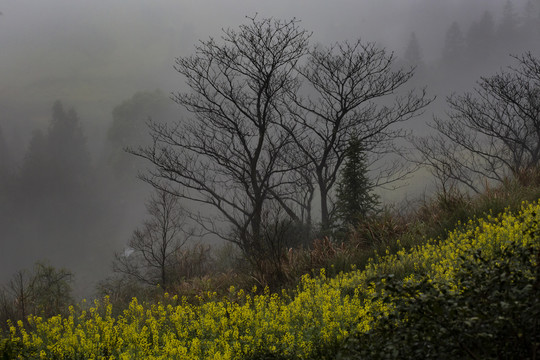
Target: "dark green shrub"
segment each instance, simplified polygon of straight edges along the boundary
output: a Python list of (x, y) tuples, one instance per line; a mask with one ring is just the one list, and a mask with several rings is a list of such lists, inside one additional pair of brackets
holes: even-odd
[(512, 244), (494, 258), (485, 256), (479, 251), (473, 254), (473, 260), (465, 260), (455, 279), (457, 287), (441, 282), (433, 282), (426, 278), (414, 283), (403, 283), (391, 278), (379, 281), (383, 301), (396, 305), (390, 315), (378, 314), (380, 320), (370, 332), (353, 336), (346, 343), (339, 358), (346, 359), (537, 359), (540, 353), (540, 249), (526, 248), (518, 244)]

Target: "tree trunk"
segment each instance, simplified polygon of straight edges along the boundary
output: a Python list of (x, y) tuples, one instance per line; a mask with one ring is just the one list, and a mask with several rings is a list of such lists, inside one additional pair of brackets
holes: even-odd
[(325, 234), (330, 228), (330, 222), (328, 206), (328, 190), (323, 182), (319, 182), (319, 186), (321, 199), (320, 201), (321, 209), (321, 229)]

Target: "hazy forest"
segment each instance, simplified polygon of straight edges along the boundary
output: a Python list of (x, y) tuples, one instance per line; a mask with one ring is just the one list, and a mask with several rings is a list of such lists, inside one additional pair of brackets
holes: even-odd
[[(458, 2), (456, 6), (410, 1), (415, 15), (394, 32), (372, 31), (373, 40), (348, 24), (333, 32), (310, 27), (316, 17), (244, 12), (239, 20), (201, 29), (185, 25), (178, 41), (192, 40), (177, 54), (170, 48), (156, 57), (162, 83), (146, 73), (119, 87), (110, 68), (98, 77), (64, 63), (65, 75), (31, 79), (23, 86), (0, 83), (0, 258), (0, 351), (2, 356), (76, 358), (284, 358), (383, 358), (387, 354), (432, 359), (445, 352), (449, 358), (495, 358), (496, 354), (530, 359), (540, 354), (540, 325), (525, 316), (515, 330), (499, 319), (479, 321), (474, 304), (515, 304), (489, 310), (511, 318), (540, 309), (538, 255), (540, 231), (536, 205), (540, 192), (540, 1)], [(23, 34), (6, 36), (12, 16), (23, 8), (0, 5), (0, 70), (9, 78), (9, 62), (25, 65), (23, 59), (4, 55), (26, 39)], [(71, 54), (98, 63), (102, 54), (115, 57), (114, 42), (101, 44), (103, 35), (96, 24), (87, 35), (89, 50)], [(418, 313), (440, 316), (452, 342), (415, 343), (441, 330)], [(175, 37), (162, 21), (164, 37), (148, 32), (139, 42), (156, 44)], [(308, 304), (333, 304), (336, 313), (309, 307), (313, 323), (304, 318)], [(141, 12), (149, 21), (169, 18), (145, 7)], [(55, 321), (73, 333), (55, 341)], [(127, 60), (122, 77), (140, 71)], [(425, 294), (423, 306), (411, 300), (419, 293)], [(490, 286), (508, 286), (509, 291), (491, 292)], [(474, 336), (458, 335), (464, 323)], [(519, 344), (524, 351), (512, 353), (508, 344)], [(83, 27), (90, 22), (78, 12)], [(99, 345), (90, 344), (92, 330)], [(44, 63), (57, 57), (46, 55)]]

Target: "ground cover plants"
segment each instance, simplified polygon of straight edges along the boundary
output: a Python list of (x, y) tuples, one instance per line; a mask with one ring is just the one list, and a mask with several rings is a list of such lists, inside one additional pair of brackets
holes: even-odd
[(391, 277), (382, 277), (377, 284), (386, 291), (382, 297), (384, 302), (392, 305), (392, 310), (385, 314), (373, 315), (380, 320), (367, 332), (354, 334), (344, 346), (339, 358), (372, 359), (397, 358), (410, 359), (534, 359), (538, 357), (540, 341), (540, 268), (538, 264), (540, 253), (537, 247), (525, 247), (517, 243), (510, 243), (507, 247), (496, 250), (495, 257), (483, 254), (481, 249), (471, 250), (472, 257), (462, 256), (461, 268), (456, 273), (452, 283), (424, 278), (420, 281), (400, 283)]
[[(231, 288), (223, 294), (208, 292), (192, 302), (170, 295), (156, 304), (141, 304), (135, 299), (116, 317), (111, 304), (105, 298), (84, 310), (71, 307), (67, 316), (60, 315), (47, 318), (28, 316), (27, 321), (9, 324), (9, 332), (2, 335), (0, 353), (3, 358), (86, 359), (268, 359), (359, 358), (389, 358), (413, 356), (419, 350), (427, 358), (443, 350), (452, 349), (449, 353), (471, 358), (496, 358), (515, 345), (524, 349), (519, 358), (531, 357), (538, 352), (540, 331), (538, 321), (539, 306), (538, 253), (540, 249), (540, 205), (524, 203), (521, 210), (471, 221), (452, 232), (443, 240), (433, 240), (421, 245), (391, 253), (380, 254), (363, 268), (328, 277), (324, 269), (316, 276), (304, 275), (295, 291), (274, 292)], [(503, 314), (498, 318), (478, 316), (483, 304), (493, 306), (484, 309), (490, 314)], [(463, 323), (469, 331), (463, 338), (455, 337)], [(484, 349), (497, 344), (502, 345), (489, 352)]]

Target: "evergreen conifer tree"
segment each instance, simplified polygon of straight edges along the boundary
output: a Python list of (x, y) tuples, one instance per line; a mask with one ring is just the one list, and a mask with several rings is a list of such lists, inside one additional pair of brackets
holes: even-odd
[[(35, 131), (30, 143), (17, 177), (17, 184), (15, 188), (13, 213), (19, 218), (24, 220), (24, 226), (16, 235), (32, 252), (28, 256), (45, 257), (53, 263), (62, 264), (76, 271), (81, 271), (82, 266), (87, 266), (91, 258), (98, 258), (99, 248), (105, 241), (100, 243), (95, 240), (101, 230), (106, 214), (97, 186), (97, 176), (92, 165), (90, 155), (86, 145), (86, 140), (77, 115), (73, 109), (66, 110), (58, 100), (52, 108), (52, 115), (48, 129)], [(65, 253), (80, 254), (79, 258), (66, 259), (62, 253), (53, 249), (64, 249)]]
[(454, 21), (449, 28), (446, 33), (443, 51), (442, 55), (443, 59), (443, 63), (446, 67), (451, 68), (459, 68), (463, 62), (463, 58), (465, 49), (465, 40), (458, 23)]
[(482, 17), (479, 21), (473, 23), (470, 28), (467, 35), (467, 54), (471, 63), (480, 66), (484, 71), (487, 65), (486, 63), (493, 52), (496, 38), (495, 35), (495, 25), (493, 17), (489, 11), (485, 11)]
[(497, 37), (501, 54), (505, 56), (520, 48), (522, 40), (519, 35), (519, 17), (515, 10), (514, 5), (511, 0), (507, 0), (504, 6), (502, 17), (497, 29)]
[(338, 183), (337, 192), (337, 215), (342, 225), (349, 226), (356, 226), (361, 220), (366, 218), (368, 214), (376, 209), (379, 203), (376, 195), (372, 194), (373, 184), (368, 178), (367, 173), (366, 155), (360, 140), (354, 136), (349, 142), (343, 169)]
[(410, 65), (415, 66), (419, 68), (423, 68), (424, 64), (422, 57), (422, 52), (418, 41), (415, 33), (412, 31), (408, 45), (404, 54), (404, 60)]

